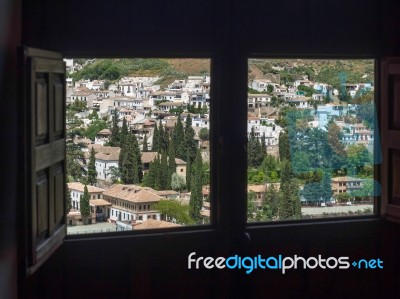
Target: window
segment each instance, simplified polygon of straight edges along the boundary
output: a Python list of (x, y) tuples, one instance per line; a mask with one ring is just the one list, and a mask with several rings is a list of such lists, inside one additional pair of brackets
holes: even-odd
[[(208, 86), (210, 82), (210, 59), (163, 59), (155, 58), (143, 59), (126, 58), (122, 59), (71, 59), (79, 71), (73, 71), (69, 75), (75, 83), (75, 87), (68, 87), (68, 91), (93, 89), (95, 79), (108, 84), (105, 88), (113, 88), (114, 93), (106, 99), (81, 102), (72, 97), (67, 99), (66, 121), (68, 132), (67, 158), (68, 162), (67, 175), (75, 182), (88, 182), (88, 175), (84, 170), (90, 166), (85, 157), (92, 146), (98, 155), (115, 160), (116, 165), (109, 175), (99, 171), (93, 179), (100, 188), (90, 185), (90, 189), (103, 193), (103, 198), (126, 209), (130, 207), (124, 200), (142, 202), (138, 210), (148, 211), (153, 208), (164, 215), (173, 211), (171, 216), (179, 226), (209, 224), (211, 215), (201, 212), (205, 197), (203, 193), (203, 187), (209, 189), (209, 156), (209, 138), (199, 134), (202, 120), (210, 118), (210, 90)], [(82, 138), (76, 133), (83, 128), (86, 137), (94, 138), (101, 130), (109, 129), (108, 137), (104, 138), (108, 145), (98, 144), (84, 146)], [(163, 193), (173, 192), (185, 200), (163, 200)], [(185, 89), (186, 98), (177, 97), (177, 86)], [(107, 69), (111, 64), (118, 72), (111, 74)], [(157, 202), (152, 208), (143, 198), (149, 198), (149, 202)], [(81, 153), (77, 152), (73, 144), (81, 146)], [(189, 105), (191, 93), (196, 101)], [(111, 85), (120, 85), (120, 91)], [(194, 206), (195, 210), (190, 213), (190, 206)], [(99, 168), (103, 163), (95, 162)], [(111, 200), (117, 196), (116, 204)], [(97, 223), (93, 223), (91, 227), (96, 228)], [(130, 94), (124, 96), (123, 91)], [(86, 162), (85, 168), (80, 166)], [(161, 177), (156, 172), (162, 172)]]
[[(380, 195), (380, 188), (374, 177), (374, 165), (380, 163), (380, 151), (379, 144), (375, 143), (380, 138), (367, 138), (363, 136), (377, 136), (379, 132), (375, 108), (374, 60), (328, 60), (306, 59), (249, 59), (248, 104), (257, 94), (266, 93), (272, 98), (265, 106), (248, 106), (248, 203), (247, 216), (248, 222), (293, 220), (317, 218), (352, 216), (356, 210), (359, 215), (373, 215), (375, 198)], [(255, 200), (262, 193), (262, 207), (260, 211)], [(351, 208), (345, 204), (350, 200), (354, 203)], [(339, 187), (339, 191), (333, 189), (336, 183)]]

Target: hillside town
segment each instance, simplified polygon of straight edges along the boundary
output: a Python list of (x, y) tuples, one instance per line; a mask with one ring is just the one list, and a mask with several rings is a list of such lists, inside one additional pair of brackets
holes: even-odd
[[(69, 233), (166, 228), (210, 223), (209, 148), (209, 136), (210, 124), (209, 111), (212, 100), (210, 93), (211, 79), (208, 73), (162, 82), (162, 75), (146, 76), (125, 76), (115, 80), (67, 78), (67, 131), (68, 211), (67, 220)], [(336, 86), (310, 79), (308, 75), (299, 74), (290, 82), (281, 79), (279, 72), (286, 69), (277, 67), (276, 73), (262, 73), (249, 78), (248, 107), (248, 221), (284, 220), (321, 217), (326, 214), (341, 216), (356, 213), (371, 213), (374, 192), (373, 175), (374, 126), (373, 82), (343, 83)], [(72, 75), (97, 61), (88, 59), (82, 65), (69, 58), (66, 62), (68, 72)], [(91, 231), (89, 227), (95, 224), (99, 226)], [(286, 215), (285, 209), (295, 211)], [(323, 207), (336, 209), (329, 212)], [(84, 227), (80, 232), (76, 227)]]

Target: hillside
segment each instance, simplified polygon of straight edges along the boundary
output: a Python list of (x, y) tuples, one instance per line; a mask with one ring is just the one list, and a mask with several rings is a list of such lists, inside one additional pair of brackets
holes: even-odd
[[(279, 74), (281, 77), (281, 82), (286, 84), (294, 81), (303, 75), (308, 75), (310, 80), (326, 83), (331, 85), (335, 88), (339, 88), (341, 83), (373, 83), (374, 79), (374, 64), (373, 60), (328, 60), (294, 59), (249, 59), (249, 69), (250, 79), (263, 77), (265, 74), (270, 73)], [(256, 71), (257, 68), (260, 72)]]
[[(129, 59), (126, 58), (122, 59), (95, 59), (92, 63), (88, 63), (79, 71), (72, 74), (74, 80), (86, 79), (95, 80), (99, 79), (108, 80), (112, 82), (116, 81), (125, 76), (158, 76), (163, 77), (158, 84), (164, 86), (176, 79), (185, 78), (190, 75), (204, 75), (210, 73), (210, 64), (208, 59), (167, 59), (153, 58), (141, 59), (143, 58)], [(76, 59), (79, 63), (84, 64), (89, 60), (87, 59)]]

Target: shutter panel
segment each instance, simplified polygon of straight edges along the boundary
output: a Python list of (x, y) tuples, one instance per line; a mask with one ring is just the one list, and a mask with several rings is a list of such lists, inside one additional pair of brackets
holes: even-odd
[(23, 100), (22, 104), (26, 117), (24, 125), (26, 141), (23, 151), (23, 157), (25, 181), (24, 190), (24, 206), (26, 218), (25, 231), (25, 240), (26, 266), (27, 274), (33, 273), (62, 243), (66, 233), (65, 216), (65, 151), (65, 140), (66, 136), (65, 127), (65, 64), (62, 59), (62, 55), (58, 53), (30, 48), (24, 48), (22, 57), (23, 81)]
[(382, 174), (382, 195), (381, 212), (391, 221), (400, 222), (400, 132), (400, 58), (386, 58), (382, 60), (381, 69), (381, 116), (382, 138), (382, 151), (383, 157)]

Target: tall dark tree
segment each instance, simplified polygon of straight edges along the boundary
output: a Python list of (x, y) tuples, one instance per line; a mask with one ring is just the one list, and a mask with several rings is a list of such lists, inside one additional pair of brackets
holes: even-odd
[(192, 121), (190, 115), (188, 115), (186, 119), (184, 137), (184, 145), (186, 152), (186, 159), (189, 159), (191, 163), (192, 162), (193, 162), (196, 156), (197, 148), (197, 143), (195, 139), (194, 140), (195, 134), (194, 130), (192, 126)]
[(255, 136), (254, 128), (252, 128), (249, 136), (247, 149), (248, 153), (248, 165), (253, 167), (257, 167), (260, 166), (264, 158), (265, 152), (263, 152), (262, 146), (259, 139)]
[(172, 138), (174, 141), (176, 156), (177, 157), (184, 160), (186, 159), (186, 153), (184, 141), (185, 139), (185, 135), (183, 125), (181, 120), (181, 116), (179, 114), (175, 128), (173, 132)]
[(197, 223), (201, 223), (201, 217), (200, 212), (203, 204), (202, 191), (202, 182), (203, 170), (201, 154), (198, 149), (196, 156), (193, 167), (194, 173), (192, 180), (190, 202), (189, 200), (190, 214), (191, 218)]
[(145, 134), (143, 141), (142, 153), (143, 152), (148, 152), (148, 143), (147, 134)]
[(65, 185), (66, 189), (66, 212), (69, 213), (69, 212), (72, 208), (72, 200), (71, 193), (69, 189), (67, 184)]
[(280, 187), (281, 195), (279, 207), (279, 219), (284, 220), (297, 219), (301, 219), (301, 208), (299, 190), (299, 186), (294, 175), (290, 161), (285, 160), (282, 164), (281, 177), (281, 183)]
[(158, 141), (159, 147), (158, 151), (161, 153), (162, 151), (166, 150), (165, 145), (166, 144), (165, 137), (164, 128), (160, 120), (158, 128)]
[(88, 175), (87, 179), (88, 183), (89, 184), (93, 186), (96, 184), (97, 180), (97, 174), (95, 162), (95, 151), (93, 147), (91, 149), (89, 161), (88, 166)]
[(84, 189), (84, 193), (85, 194), (81, 195), (80, 202), (80, 211), (82, 218), (84, 224), (87, 224), (87, 219), (89, 215), (90, 217), (90, 197), (89, 195), (87, 186), (85, 184)]
[(164, 151), (162, 151), (161, 156), (161, 172), (160, 179), (161, 177), (160, 184), (160, 189), (163, 190), (170, 189), (170, 181), (171, 177), (169, 171), (168, 164), (168, 160), (167, 153)]
[(169, 178), (169, 185), (171, 185), (172, 175), (172, 174), (176, 172), (176, 168), (175, 153), (175, 147), (174, 140), (172, 137), (170, 140), (168, 151), (168, 160)]
[(158, 154), (157, 156), (153, 163), (154, 163), (154, 189), (157, 190), (161, 190), (162, 179), (161, 164), (160, 156)]
[(267, 184), (266, 192), (264, 198), (264, 203), (263, 207), (264, 213), (266, 212), (267, 213), (266, 218), (268, 219), (272, 219), (278, 216), (279, 200), (279, 194), (277, 190), (274, 185), (274, 184), (270, 183), (272, 184)]
[(120, 132), (120, 138), (119, 136), (120, 142), (120, 147), (122, 148), (126, 142), (127, 137), (129, 133), (127, 122), (125, 117), (124, 116), (122, 126)]
[(186, 171), (186, 188), (189, 192), (191, 190), (192, 176), (192, 164), (189, 158), (187, 158)]
[(120, 129), (118, 125), (119, 120), (118, 118), (118, 114), (116, 109), (114, 109), (113, 112), (112, 119), (112, 123), (111, 134), (109, 142), (110, 146), (114, 146), (115, 147), (120, 146)]
[(280, 161), (289, 160), (290, 162), (290, 152), (289, 139), (288, 134), (284, 132), (280, 132), (279, 137), (279, 153)]
[(141, 182), (142, 178), (141, 156), (139, 146), (136, 137), (132, 134), (129, 133), (126, 137), (125, 144), (121, 148), (119, 160), (119, 164), (121, 180), (124, 184), (137, 184)]
[(265, 155), (267, 151), (266, 140), (265, 132), (264, 132), (261, 138), (261, 148), (263, 155), (264, 158), (264, 154)]
[(157, 123), (155, 123), (153, 134), (153, 138), (152, 149), (153, 152), (159, 152), (161, 148), (160, 139), (159, 134), (160, 136), (158, 128)]

